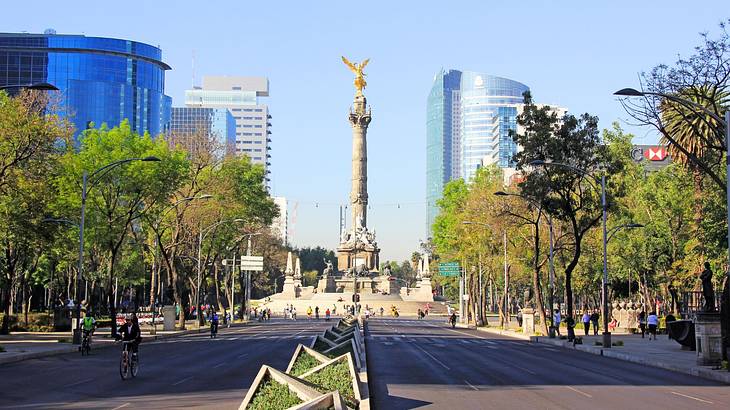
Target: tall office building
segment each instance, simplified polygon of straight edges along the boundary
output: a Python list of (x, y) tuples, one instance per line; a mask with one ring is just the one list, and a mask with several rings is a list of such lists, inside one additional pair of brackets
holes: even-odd
[(287, 199), (284, 197), (273, 197), (272, 199), (277, 206), (279, 210), (279, 216), (273, 220), (271, 228), (273, 233), (282, 240), (282, 241), (286, 246), (288, 243), (288, 212)]
[(236, 137), (236, 124), (235, 119), (229, 110), (221, 108), (177, 107), (173, 107), (169, 131), (169, 138), (191, 151), (197, 149), (193, 144), (197, 141), (193, 136), (201, 132), (206, 135), (215, 143), (218, 157), (220, 158), (230, 153), (235, 153)]
[(512, 80), (480, 73), (452, 70), (447, 71), (441, 70), (436, 76), (427, 103), (426, 139), (427, 143), (427, 232), (431, 233), (432, 225), (439, 210), (436, 202), (442, 197), (444, 184), (459, 177), (469, 181), (481, 166), (496, 164), (503, 168), (510, 168), (514, 166), (512, 159), (518, 148), (510, 136), (510, 130), (517, 131), (517, 116), (523, 101), (523, 93), (530, 90), (526, 85)]
[(132, 129), (139, 134), (147, 132), (154, 136), (161, 134), (169, 124), (171, 99), (164, 94), (165, 71), (171, 68), (161, 60), (161, 49), (139, 42), (119, 39), (56, 34), (54, 30), (46, 30), (45, 34), (0, 33), (0, 86), (24, 86), (41, 83), (49, 83), (60, 89), (59, 114), (68, 118), (75, 126), (77, 135), (92, 124), (97, 127), (104, 123), (113, 128), (127, 118)]
[(185, 106), (190, 107), (221, 108), (228, 109), (233, 115), (236, 125), (236, 140), (235, 149), (238, 154), (244, 154), (250, 157), (253, 163), (263, 165), (267, 174), (266, 181), (268, 182), (270, 151), (271, 117), (267, 105), (260, 102), (259, 97), (269, 97), (269, 87), (268, 78), (262, 77), (204, 76), (202, 87), (187, 90), (185, 94)]

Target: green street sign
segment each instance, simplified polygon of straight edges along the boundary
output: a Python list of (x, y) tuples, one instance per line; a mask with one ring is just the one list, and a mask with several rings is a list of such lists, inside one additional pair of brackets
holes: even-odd
[(441, 276), (460, 276), (460, 267), (458, 262), (447, 262), (445, 263), (439, 263), (439, 272)]

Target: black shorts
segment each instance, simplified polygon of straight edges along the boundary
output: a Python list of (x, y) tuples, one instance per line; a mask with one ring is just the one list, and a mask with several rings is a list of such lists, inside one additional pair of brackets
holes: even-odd
[(649, 331), (650, 333), (655, 334), (657, 329), (657, 325), (651, 324), (648, 325)]

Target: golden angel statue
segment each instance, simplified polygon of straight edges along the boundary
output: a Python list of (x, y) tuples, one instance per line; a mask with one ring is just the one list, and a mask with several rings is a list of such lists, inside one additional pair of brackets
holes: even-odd
[(356, 89), (356, 95), (362, 95), (362, 91), (367, 85), (364, 77), (367, 75), (363, 73), (363, 70), (368, 63), (369, 63), (369, 59), (365, 59), (361, 64), (353, 63), (343, 56), (342, 57), (342, 61), (349, 67), (351, 71), (355, 74), (354, 85)]

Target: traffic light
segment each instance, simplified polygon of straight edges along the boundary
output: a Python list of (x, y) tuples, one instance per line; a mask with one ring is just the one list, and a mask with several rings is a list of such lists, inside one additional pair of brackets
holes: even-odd
[(352, 297), (352, 301), (353, 303), (357, 303), (360, 302), (360, 295), (358, 294), (353, 294)]

